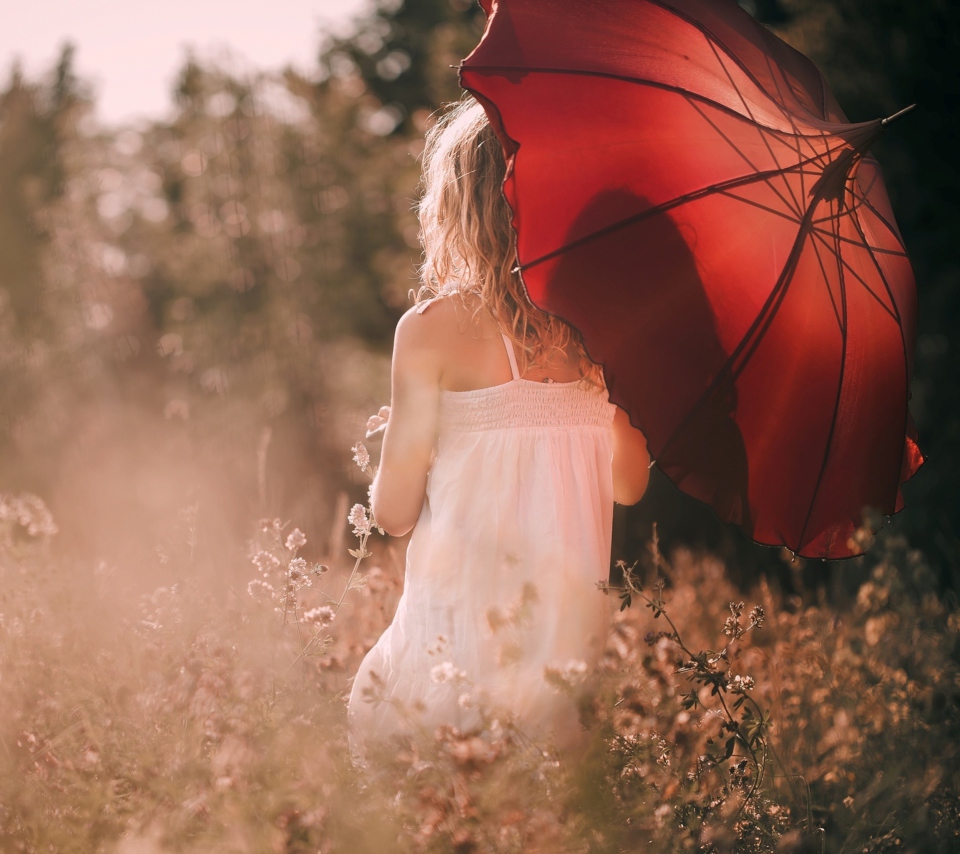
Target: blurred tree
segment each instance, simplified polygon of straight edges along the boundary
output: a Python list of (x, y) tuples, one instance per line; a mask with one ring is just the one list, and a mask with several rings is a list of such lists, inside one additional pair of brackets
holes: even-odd
[(27, 468), (11, 455), (20, 437), (29, 436), (29, 419), (42, 409), (46, 391), (43, 382), (53, 366), (68, 367), (72, 364), (71, 339), (62, 333), (77, 317), (75, 297), (50, 275), (51, 247), (57, 236), (49, 213), (64, 197), (68, 169), (64, 149), (74, 124), (90, 105), (86, 89), (72, 72), (73, 46), (64, 45), (50, 83), (27, 82), (16, 65), (5, 88), (0, 94), (0, 391), (0, 460), (5, 470), (7, 487), (20, 487), (28, 480)]
[(412, 119), (417, 110), (433, 111), (444, 103), (459, 99), (461, 92), (453, 67), (473, 49), (483, 31), (485, 16), (479, 4), (473, 0), (418, 0), (414, 2), (399, 0), (378, 0), (371, 15), (360, 22), (356, 32), (348, 38), (332, 40), (324, 46), (320, 59), (321, 67), (329, 76), (357, 73), (370, 93), (391, 110), (397, 132), (422, 133), (422, 126)]

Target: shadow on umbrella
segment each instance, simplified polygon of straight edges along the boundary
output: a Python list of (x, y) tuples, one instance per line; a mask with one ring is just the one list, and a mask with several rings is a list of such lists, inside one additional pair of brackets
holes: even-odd
[[(753, 529), (748, 499), (749, 472), (745, 445), (736, 419), (737, 393), (733, 377), (726, 369), (730, 357), (721, 344), (711, 307), (691, 248), (698, 236), (683, 233), (666, 211), (644, 216), (653, 207), (649, 200), (623, 188), (600, 192), (586, 205), (567, 235), (565, 251), (550, 261), (553, 286), (546, 309), (562, 317), (575, 317), (586, 341), (592, 342), (590, 356), (605, 365), (605, 375), (613, 402), (634, 401), (634, 410), (666, 414), (654, 424), (633, 423), (644, 431), (658, 467), (685, 492), (712, 505), (719, 519)], [(633, 282), (633, 287), (604, 288), (604, 282), (595, 282), (593, 298), (584, 306), (583, 283), (596, 280), (595, 262), (599, 252), (609, 261), (605, 274), (620, 283)], [(674, 361), (666, 371), (663, 365), (645, 365), (642, 354), (653, 350)], [(629, 225), (643, 218), (642, 241)], [(610, 318), (631, 318), (631, 323), (611, 323)]]

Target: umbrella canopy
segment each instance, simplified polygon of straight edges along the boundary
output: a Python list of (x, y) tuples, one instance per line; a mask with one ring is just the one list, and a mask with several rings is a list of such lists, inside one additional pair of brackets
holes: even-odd
[(579, 328), (590, 356), (603, 365), (610, 396), (645, 434), (655, 462), (680, 489), (710, 504), (719, 517), (763, 544), (784, 546), (805, 557), (839, 558), (861, 551), (850, 538), (866, 505), (889, 515), (903, 507), (900, 486), (923, 462), (908, 407), (917, 314), (915, 282), (877, 165), (866, 150), (890, 120), (849, 124), (813, 63), (768, 32), (732, 0), (481, 0), (488, 15), (487, 32), (460, 68), (461, 84), (482, 102), (509, 158), (504, 191), (513, 213), (521, 275), (532, 303)]

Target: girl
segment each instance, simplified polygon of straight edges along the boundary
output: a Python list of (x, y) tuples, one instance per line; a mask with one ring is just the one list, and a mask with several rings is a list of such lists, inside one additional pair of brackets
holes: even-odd
[(400, 537), (411, 531), (403, 592), (394, 620), (365, 658), (354, 681), (348, 707), (351, 742), (356, 752), (401, 732), (431, 734), (439, 723), (465, 731), (480, 726), (486, 713), (508, 714), (523, 735), (564, 748), (581, 740), (577, 694), (605, 648), (609, 601), (596, 587), (609, 573), (613, 503), (638, 502), (646, 487), (649, 462), (645, 438), (607, 398), (599, 367), (588, 360), (575, 330), (531, 305), (517, 272), (511, 214), (501, 190), (506, 168), (502, 150), (479, 103), (466, 98), (445, 114), (427, 136), (419, 217), (425, 257), (418, 303), (398, 323), (392, 363), (392, 400), (371, 502), (374, 516), (387, 533)]

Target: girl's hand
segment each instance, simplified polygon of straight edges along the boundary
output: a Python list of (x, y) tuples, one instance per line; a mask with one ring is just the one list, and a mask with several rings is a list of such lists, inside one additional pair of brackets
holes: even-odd
[(376, 415), (371, 416), (368, 420), (366, 426), (366, 438), (371, 439), (379, 434), (382, 434), (386, 428), (390, 416), (391, 406), (382, 406)]

